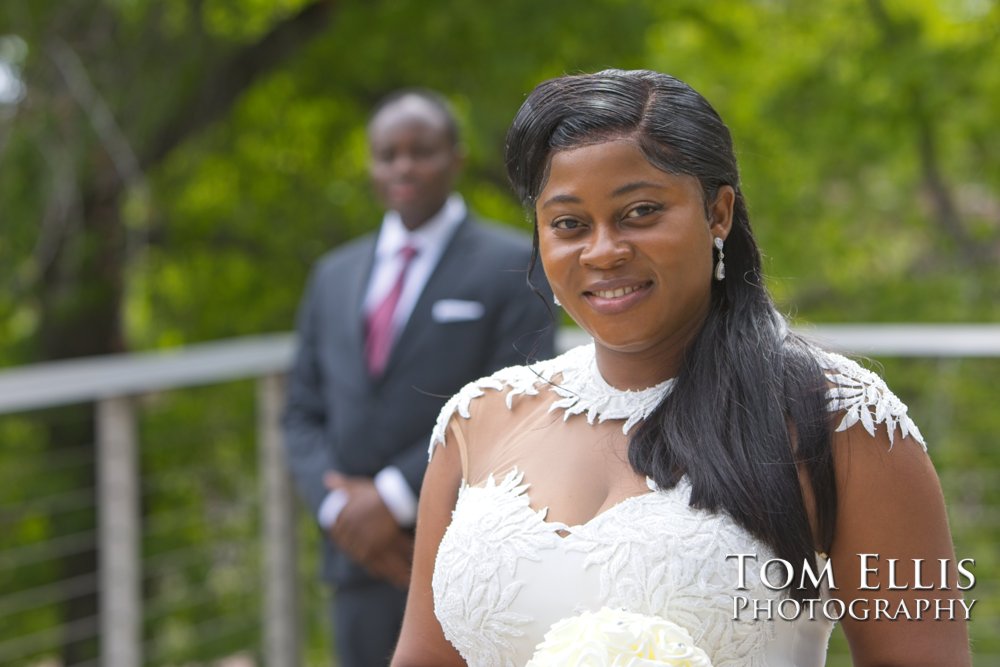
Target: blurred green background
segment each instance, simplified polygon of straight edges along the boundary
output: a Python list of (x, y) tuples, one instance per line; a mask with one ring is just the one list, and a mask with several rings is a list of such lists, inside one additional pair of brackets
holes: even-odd
[[(377, 225), (381, 214), (367, 186), (364, 123), (370, 106), (394, 87), (420, 85), (443, 91), (460, 114), (469, 157), (460, 189), (473, 208), (487, 216), (529, 229), (505, 182), (501, 158), (505, 128), (528, 91), (543, 78), (610, 67), (659, 69), (689, 82), (713, 103), (733, 130), (755, 231), (766, 255), (768, 283), (782, 308), (800, 322), (997, 322), (1000, 309), (1000, 4), (995, 0), (589, 0), (463, 2), (424, 0), (4, 0), (0, 10), (0, 367), (54, 359), (157, 348), (290, 329), (308, 268), (322, 252)], [(1000, 664), (1000, 462), (996, 359), (899, 360), (877, 360), (926, 436), (948, 497), (959, 556), (977, 558), (973, 641), (979, 664)], [(142, 548), (149, 557), (194, 549), (222, 526), (238, 540), (255, 529), (245, 520), (210, 515), (215, 494), (252, 510), (255, 478), (251, 384), (235, 383), (150, 398), (142, 415), (144, 475), (167, 469), (186, 450), (201, 461), (197, 469), (161, 474), (144, 493), (144, 512), (172, 507), (181, 522), (147, 535)], [(201, 600), (164, 620), (146, 618), (147, 664), (205, 664), (260, 647), (254, 589), (217, 554), (150, 587)], [(0, 420), (0, 493), (3, 506), (18, 507), (41, 492), (87, 494), (93, 487), (90, 459), (92, 416), (85, 408), (18, 415)], [(54, 515), (1, 512), (0, 549), (93, 528), (93, 516), (83, 511)], [(92, 551), (68, 559), (0, 567), (0, 595), (94, 567)], [(4, 622), (0, 640), (41, 632), (63, 618), (85, 617), (94, 600), (43, 604)], [(322, 601), (307, 547), (303, 565), (310, 664), (322, 664), (327, 653)], [(246, 623), (208, 635), (190, 629), (242, 615)], [(849, 665), (842, 639), (836, 638), (828, 665)], [(16, 664), (34, 664), (67, 648), (42, 648)], [(93, 654), (93, 641), (81, 641), (74, 655)]]

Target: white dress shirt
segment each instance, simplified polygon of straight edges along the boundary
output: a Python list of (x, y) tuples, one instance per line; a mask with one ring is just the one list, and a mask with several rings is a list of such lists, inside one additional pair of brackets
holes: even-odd
[[(398, 337), (409, 318), (425, 286), (452, 236), (467, 214), (467, 207), (459, 194), (451, 194), (442, 209), (416, 230), (407, 229), (396, 211), (388, 211), (384, 216), (376, 243), (374, 261), (363, 303), (363, 311), (367, 317), (385, 298), (396, 282), (403, 264), (401, 249), (408, 245), (418, 251), (411, 261), (400, 297), (393, 315), (393, 337)], [(415, 524), (417, 499), (400, 470), (394, 466), (388, 466), (375, 475), (374, 483), (381, 498), (400, 526), (409, 527)], [(318, 514), (318, 521), (323, 528), (328, 529), (333, 526), (348, 501), (347, 493), (341, 489), (328, 494), (321, 505)]]

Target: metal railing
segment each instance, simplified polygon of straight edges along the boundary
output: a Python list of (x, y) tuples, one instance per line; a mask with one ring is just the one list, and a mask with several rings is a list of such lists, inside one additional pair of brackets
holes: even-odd
[[(100, 608), (97, 619), (84, 619), (80, 628), (62, 628), (61, 633), (80, 632), (100, 633), (101, 664), (107, 667), (134, 667), (143, 663), (143, 580), (142, 537), (145, 526), (141, 507), (142, 485), (138, 463), (141, 445), (136, 416), (136, 402), (151, 394), (244, 379), (256, 381), (256, 429), (260, 540), (262, 559), (260, 587), (262, 657), (270, 667), (293, 667), (301, 663), (295, 502), (282, 452), (279, 417), (284, 398), (283, 376), (291, 362), (294, 340), (288, 333), (194, 345), (177, 350), (120, 355), (41, 364), (0, 371), (0, 416), (71, 404), (95, 404), (96, 423), (97, 579), (48, 581), (47, 588), (0, 597), (0, 628), (4, 627), (4, 611), (21, 608), (25, 597), (70, 595), (74, 586), (96, 586), (99, 591)], [(877, 356), (950, 357), (1000, 357), (1000, 325), (826, 325), (805, 330), (810, 336), (844, 352)], [(45, 545), (50, 553), (70, 552), (93, 535), (62, 535)], [(31, 560), (36, 543), (0, 551), (0, 561), (12, 566)], [(17, 647), (30, 645), (30, 637), (0, 637), (0, 654), (16, 657)], [(579, 330), (560, 331), (559, 346), (562, 350), (584, 339)], [(70, 507), (80, 498), (65, 498)]]
[[(134, 667), (143, 664), (141, 538), (143, 532), (138, 458), (140, 445), (136, 422), (136, 399), (152, 393), (249, 378), (257, 380), (256, 403), (260, 522), (263, 563), (261, 580), (262, 600), (263, 655), (267, 665), (290, 667), (300, 664), (296, 562), (295, 503), (281, 448), (279, 417), (284, 398), (282, 377), (292, 360), (293, 336), (281, 334), (195, 345), (178, 350), (99, 357), (34, 365), (0, 372), (0, 414), (18, 412), (79, 403), (94, 403), (96, 409), (97, 549), (98, 555), (99, 623), (88, 626), (101, 637), (101, 664), (107, 667)], [(18, 647), (32, 648), (23, 638), (3, 638), (11, 653), (0, 657), (0, 662), (16, 659)], [(55, 587), (84, 582), (52, 582)], [(62, 542), (73, 540), (73, 536), (60, 536)]]

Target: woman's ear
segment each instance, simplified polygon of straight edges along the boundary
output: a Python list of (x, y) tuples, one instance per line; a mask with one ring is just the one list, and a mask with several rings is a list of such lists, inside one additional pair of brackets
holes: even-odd
[(732, 226), (736, 195), (735, 190), (731, 185), (721, 185), (718, 190), (715, 199), (708, 208), (709, 220), (709, 227), (712, 235), (725, 240), (730, 232)]

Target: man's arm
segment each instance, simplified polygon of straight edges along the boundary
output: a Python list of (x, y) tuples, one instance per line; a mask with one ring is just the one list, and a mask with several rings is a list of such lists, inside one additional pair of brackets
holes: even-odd
[(319, 357), (318, 304), (318, 271), (314, 271), (301, 304), (297, 322), (298, 344), (294, 362), (289, 377), (288, 398), (283, 420), (286, 450), (289, 467), (301, 495), (320, 525), (338, 547), (375, 576), (405, 588), (408, 578), (413, 539), (401, 531), (378, 498), (371, 480), (362, 478), (348, 478), (336, 472), (327, 438), (327, 424), (330, 417), (324, 397)]
[(330, 467), (330, 449), (326, 440), (326, 427), (329, 417), (324, 400), (318, 350), (316, 279), (317, 270), (314, 270), (299, 309), (297, 321), (298, 342), (295, 356), (288, 380), (288, 395), (282, 422), (287, 461), (300, 495), (315, 517), (329, 491), (324, 484), (323, 475)]

